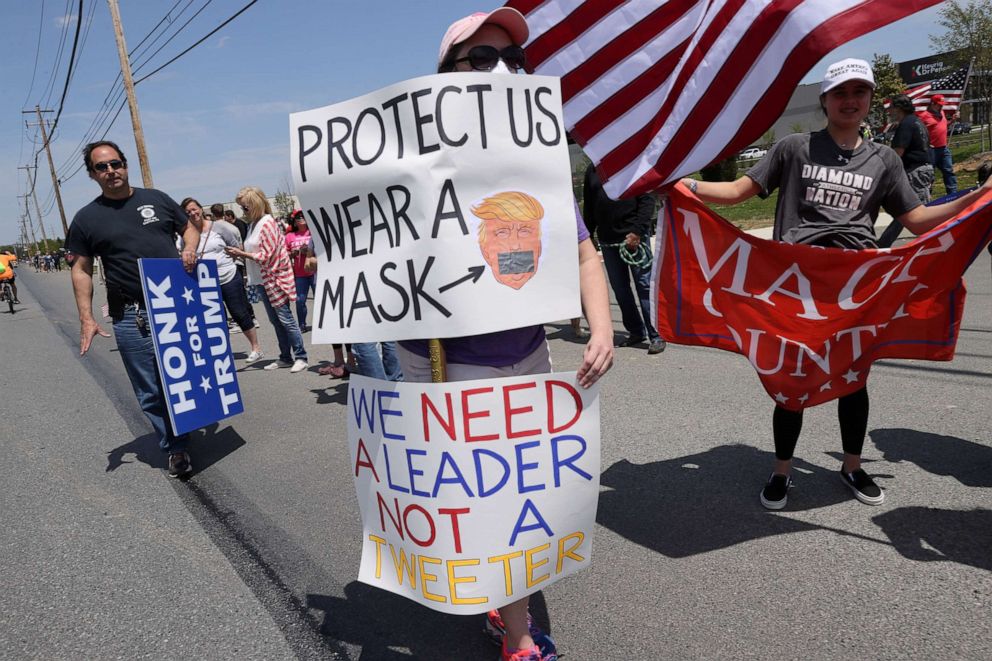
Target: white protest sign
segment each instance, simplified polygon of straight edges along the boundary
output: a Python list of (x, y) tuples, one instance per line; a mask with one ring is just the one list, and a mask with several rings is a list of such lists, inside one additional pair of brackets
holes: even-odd
[(359, 580), (447, 613), (476, 614), (511, 603), (589, 565), (599, 490), (600, 458), (598, 387), (578, 388), (575, 372), (436, 384), (391, 382), (352, 375), (348, 405), (350, 458), (363, 524), (363, 549)]
[(451, 73), (408, 80), (356, 99), (290, 115), (291, 166), (295, 187), (313, 236), (318, 263), (313, 342), (361, 342), (474, 335), (579, 316), (576, 216), (558, 79), (552, 77), (479, 73)]

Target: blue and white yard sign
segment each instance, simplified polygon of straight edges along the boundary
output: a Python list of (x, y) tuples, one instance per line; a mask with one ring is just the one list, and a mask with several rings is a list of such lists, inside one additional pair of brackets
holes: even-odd
[(186, 272), (180, 259), (146, 259), (138, 259), (150, 328), (154, 341), (160, 375), (168, 402), (168, 411), (173, 430), (177, 435), (201, 428), (220, 420), (244, 412), (244, 406), (238, 385), (215, 260), (199, 261), (192, 273)]

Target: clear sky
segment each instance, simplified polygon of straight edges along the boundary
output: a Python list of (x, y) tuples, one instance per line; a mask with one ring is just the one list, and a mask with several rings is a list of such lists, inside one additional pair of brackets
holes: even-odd
[[(433, 72), (441, 36), (450, 22), (476, 10), (492, 8), (469, 0), (260, 0), (226, 27), (173, 64), (136, 86), (154, 185), (178, 200), (189, 194), (205, 204), (231, 200), (242, 185), (258, 185), (270, 195), (289, 188), (288, 113), (345, 100), (401, 80)], [(6, 55), (0, 62), (0, 245), (17, 241), (24, 200), (17, 198), (28, 191), (26, 172), (17, 168), (34, 162), (36, 129), (27, 129), (21, 111), (38, 105), (56, 110), (62, 93), (79, 0), (0, 0), (0, 34)], [(108, 119), (104, 103), (120, 69), (106, 0), (84, 0), (81, 49), (51, 150), (60, 176), (67, 219), (99, 193), (81, 168), (80, 148), (95, 119)], [(120, 0), (122, 20), (136, 79), (160, 66), (242, 8), (247, 0)], [(935, 31), (937, 8), (932, 8), (841, 47), (827, 58), (860, 57), (870, 60), (874, 53), (889, 53), (896, 62), (930, 55), (929, 35)], [(43, 152), (39, 159), (37, 194), (49, 236), (63, 236), (49, 171)], [(130, 160), (132, 184), (142, 185), (129, 114), (126, 107), (106, 136), (120, 144)], [(173, 6), (171, 27), (148, 49), (158, 31), (139, 50), (135, 48)], [(152, 54), (201, 7), (202, 11), (157, 54)], [(56, 62), (65, 22), (70, 22), (61, 63)], [(816, 80), (825, 63), (818, 64), (803, 82)], [(115, 112), (120, 101), (105, 104)]]

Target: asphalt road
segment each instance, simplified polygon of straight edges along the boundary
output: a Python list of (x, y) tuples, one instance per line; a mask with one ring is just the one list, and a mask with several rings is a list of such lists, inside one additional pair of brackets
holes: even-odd
[[(775, 514), (762, 509), (757, 497), (771, 466), (771, 404), (745, 358), (713, 350), (676, 346), (655, 357), (640, 349), (619, 349), (617, 364), (602, 386), (603, 482), (592, 568), (550, 587), (535, 599), (534, 609), (569, 659), (680, 658), (992, 658), (992, 289), (989, 258), (985, 252), (968, 273), (969, 298), (954, 362), (883, 361), (872, 369), (872, 410), (865, 461), (888, 494), (884, 506), (872, 508), (854, 501), (837, 478), (840, 444), (833, 404), (807, 411), (788, 508)], [(203, 658), (492, 659), (498, 653), (481, 635), (481, 619), (441, 615), (357, 582), (361, 530), (347, 454), (345, 415), (346, 384), (316, 375), (318, 360), (330, 358), (330, 347), (313, 347), (310, 371), (298, 374), (247, 367), (238, 374), (248, 412), (199, 435), (192, 454), (197, 473), (187, 484), (169, 480), (110, 339), (100, 339), (89, 356), (78, 358), (78, 326), (67, 274), (35, 274), (20, 268), (24, 304), (15, 316), (0, 314), (0, 348), (4, 369), (0, 586), (0, 658)], [(573, 369), (582, 352), (564, 324), (548, 326), (556, 368)], [(263, 321), (263, 346), (273, 354), (274, 334)], [(242, 359), (248, 342), (234, 335), (234, 346)]]

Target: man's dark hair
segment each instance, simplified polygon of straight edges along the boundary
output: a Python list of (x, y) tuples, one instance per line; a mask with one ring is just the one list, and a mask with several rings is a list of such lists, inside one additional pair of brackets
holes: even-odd
[(118, 145), (111, 141), (97, 141), (86, 145), (82, 151), (86, 168), (88, 172), (93, 170), (93, 164), (91, 156), (93, 150), (100, 147), (105, 146), (113, 148), (118, 154), (125, 167), (127, 164), (127, 159)]
[(233, 210), (229, 209), (225, 209), (223, 213), (224, 217), (228, 217), (233, 219), (237, 217), (236, 216)]
[(890, 103), (891, 107), (898, 109), (908, 115), (912, 115), (915, 111), (914, 105), (911, 99), (905, 94), (900, 94), (891, 98)]
[(225, 212), (224, 206), (220, 203), (216, 203), (211, 205), (210, 210), (211, 214), (215, 217), (218, 218), (223, 216)]

